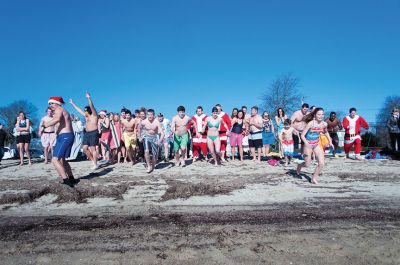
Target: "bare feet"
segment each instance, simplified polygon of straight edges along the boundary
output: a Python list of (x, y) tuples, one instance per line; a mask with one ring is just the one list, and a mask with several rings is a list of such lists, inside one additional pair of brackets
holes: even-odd
[(316, 179), (316, 177), (314, 177), (311, 179), (311, 183), (317, 185), (318, 185), (318, 183)]

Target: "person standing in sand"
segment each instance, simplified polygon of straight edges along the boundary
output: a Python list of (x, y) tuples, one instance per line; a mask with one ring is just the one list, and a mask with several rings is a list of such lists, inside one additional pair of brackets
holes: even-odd
[(218, 116), (218, 111), (217, 107), (213, 107), (212, 110), (212, 115), (206, 118), (206, 122), (203, 126), (203, 131), (207, 131), (207, 143), (209, 151), (211, 154), (215, 165), (219, 165), (221, 161), (221, 155), (220, 146), (221, 148), (220, 134), (219, 132), (221, 127), (223, 127), (227, 130), (226, 126), (227, 127), (223, 119)]
[(99, 143), (98, 122), (98, 118), (96, 110), (92, 101), (90, 94), (86, 91), (86, 98), (88, 99), (89, 105), (84, 108), (84, 110), (80, 109), (70, 98), (70, 103), (80, 114), (84, 116), (86, 122), (85, 126), (85, 130), (82, 143), (83, 147), (83, 150), (88, 158), (93, 162), (92, 171), (98, 168), (97, 162), (98, 160), (98, 154), (96, 148)]
[(49, 128), (56, 128), (56, 135), (57, 133), (56, 144), (53, 153), (52, 162), (60, 177), (62, 178), (63, 184), (73, 187), (79, 182), (73, 176), (71, 168), (69, 164), (66, 160), (70, 155), (71, 149), (73, 145), (74, 141), (74, 136), (70, 114), (61, 106), (65, 103), (62, 97), (55, 96), (49, 98), (48, 102), (52, 111), (54, 111), (53, 119), (43, 122), (41, 126), (45, 132)]
[(349, 109), (349, 115), (344, 118), (342, 124), (345, 130), (344, 143), (344, 149), (346, 154), (346, 158), (350, 158), (349, 152), (354, 145), (354, 154), (355, 154), (354, 158), (357, 160), (361, 160), (360, 152), (362, 147), (361, 142), (361, 127), (367, 130), (369, 129), (369, 125), (365, 119), (357, 114), (357, 111), (354, 107)]
[[(145, 159), (147, 166), (147, 173), (151, 173), (155, 168), (157, 161), (161, 143), (164, 138), (164, 131), (162, 126), (158, 119), (155, 119), (155, 114), (153, 109), (149, 109), (147, 112), (147, 118), (141, 121), (139, 128), (139, 135), (142, 129), (145, 129), (145, 132), (143, 134), (143, 143), (145, 154)], [(152, 160), (150, 154), (150, 150), (152, 154)]]
[[(251, 116), (249, 120), (249, 145), (252, 157), (253, 157), (253, 161), (256, 161), (261, 162), (262, 151), (263, 143), (262, 139), (263, 123), (262, 117), (258, 114), (258, 107), (254, 105), (251, 109)], [(258, 154), (258, 160), (256, 154), (256, 153), (256, 149)]]
[(309, 167), (311, 163), (311, 155), (314, 154), (318, 164), (312, 176), (311, 183), (314, 184), (318, 184), (317, 178), (321, 172), (324, 165), (325, 155), (324, 148), (321, 144), (320, 139), (321, 134), (325, 134), (329, 142), (329, 144), (333, 149), (333, 145), (327, 129), (327, 124), (324, 120), (324, 112), (323, 108), (315, 108), (313, 116), (304, 121), (307, 123), (307, 124), (302, 133), (301, 136), (302, 139), (305, 144), (304, 149), (304, 157), (305, 161), (297, 166), (297, 175), (300, 175), (302, 167)]
[(20, 111), (17, 120), (15, 127), (17, 134), (16, 141), (19, 153), (20, 161), (20, 166), (24, 165), (23, 159), (24, 161), (24, 152), (27, 156), (29, 165), (32, 165), (29, 148), (31, 140), (30, 128), (31, 124), (30, 120), (26, 117), (24, 112)]
[(208, 116), (203, 113), (203, 109), (202, 106), (198, 106), (196, 110), (196, 115), (192, 116), (193, 126), (192, 149), (193, 147), (193, 162), (197, 161), (200, 157), (200, 151), (201, 151), (204, 158), (207, 159), (207, 139), (206, 132), (203, 131), (203, 126), (207, 117)]
[(124, 131), (122, 135), (123, 141), (125, 145), (126, 150), (126, 154), (133, 166), (136, 162), (137, 140), (137, 127), (138, 120), (133, 118), (132, 118), (130, 110), (126, 109), (125, 112), (126, 119), (124, 119), (121, 123), (124, 129)]
[[(309, 106), (307, 103), (303, 103), (301, 109), (294, 112), (291, 117), (291, 124), (294, 129), (301, 135), (301, 134), (304, 130), (307, 124), (306, 125), (305, 119), (307, 115), (308, 114), (309, 114), (308, 110)], [(296, 136), (294, 139), (295, 144), (295, 148), (298, 148), (298, 144), (301, 143), (301, 149), (300, 147), (301, 154), (303, 151), (304, 143), (301, 138)]]
[(162, 113), (159, 113), (158, 116), (158, 120), (161, 124), (163, 128), (164, 134), (164, 138), (162, 142), (164, 151), (164, 162), (169, 162), (170, 150), (170, 144), (173, 143), (173, 134), (171, 130), (171, 125), (170, 121), (166, 118), (164, 116)]
[[(185, 114), (185, 109), (182, 105), (177, 108), (178, 115), (172, 118), (171, 130), (174, 134), (174, 144), (175, 158), (176, 160), (175, 165), (178, 166), (182, 165), (184, 168), (185, 164), (187, 152), (187, 148), (189, 140), (189, 134), (188, 129), (193, 123), (190, 117)], [(180, 151), (181, 153), (181, 159), (180, 156)]]
[(110, 160), (110, 143), (112, 135), (111, 136), (110, 125), (110, 120), (108, 116), (107, 115), (107, 111), (102, 109), (99, 113), (98, 124), (98, 129), (100, 136), (100, 140), (102, 156), (103, 160), (107, 162)]
[(221, 151), (221, 160), (222, 162), (226, 162), (225, 155), (228, 142), (228, 136), (230, 135), (231, 125), (231, 120), (228, 114), (224, 112), (223, 112), (221, 104), (216, 104), (215, 106), (218, 110), (218, 117), (222, 119), (224, 122), (226, 126), (221, 127), (219, 133), (220, 131)]
[(328, 131), (331, 138), (334, 146), (333, 151), (333, 156), (337, 155), (336, 154), (336, 151), (338, 147), (339, 143), (339, 138), (337, 133), (338, 131), (343, 129), (343, 127), (340, 120), (336, 117), (336, 113), (335, 112), (331, 112), (330, 115), (330, 117), (325, 120), (328, 126)]
[(285, 167), (286, 165), (287, 167), (290, 162), (291, 157), (293, 157), (294, 153), (294, 146), (293, 135), (297, 135), (298, 137), (298, 132), (292, 127), (291, 126), (291, 120), (289, 119), (285, 119), (282, 123), (284, 126), (278, 136), (279, 138), (281, 148), (281, 152), (285, 159)]
[(48, 157), (50, 153), (51, 155), (53, 151), (53, 147), (55, 143), (56, 138), (55, 127), (53, 126), (46, 128), (46, 130), (42, 127), (43, 123), (50, 121), (53, 119), (53, 112), (52, 110), (49, 106), (46, 110), (46, 116), (42, 117), (39, 127), (38, 135), (41, 137), (41, 142), (44, 149), (44, 155), (45, 159), (44, 163), (47, 164), (48, 162)]

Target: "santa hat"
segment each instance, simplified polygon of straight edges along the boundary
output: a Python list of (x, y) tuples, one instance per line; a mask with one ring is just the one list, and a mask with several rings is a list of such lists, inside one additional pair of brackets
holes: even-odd
[(58, 96), (53, 96), (49, 98), (48, 103), (51, 104), (49, 103), (54, 103), (60, 105), (64, 104), (64, 101), (62, 97)]
[(99, 115), (107, 115), (107, 110), (100, 110)]

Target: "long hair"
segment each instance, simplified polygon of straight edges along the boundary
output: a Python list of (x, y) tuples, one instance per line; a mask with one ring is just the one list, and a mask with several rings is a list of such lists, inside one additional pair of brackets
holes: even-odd
[[(231, 118), (234, 118), (235, 117), (234, 113), (235, 109), (238, 114), (239, 109), (238, 111), (238, 108), (233, 108), (231, 115)], [(237, 118), (237, 113), (236, 116)]]
[(322, 110), (323, 112), (324, 110), (324, 109), (320, 107), (318, 107), (313, 110), (313, 111), (306, 115), (306, 116), (304, 120), (307, 124), (308, 123), (314, 119), (315, 117), (317, 112)]
[(280, 117), (279, 110), (282, 110), (282, 117), (286, 116), (285, 115), (285, 111), (284, 113), (283, 107), (282, 109), (281, 107), (277, 109), (277, 116)]

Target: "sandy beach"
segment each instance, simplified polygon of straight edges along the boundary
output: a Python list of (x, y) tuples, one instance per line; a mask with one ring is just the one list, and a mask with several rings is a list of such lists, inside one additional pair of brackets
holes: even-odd
[(31, 166), (18, 167), (15, 160), (3, 161), (0, 167), (0, 249), (3, 264), (244, 264), (400, 264), (400, 161), (359, 161), (328, 158), (318, 186), (310, 184), (309, 179), (314, 166), (306, 170), (300, 179), (294, 175), (294, 165), (287, 167), (273, 167), (264, 162), (230, 162), (218, 167), (202, 162), (189, 162), (185, 168), (175, 167), (167, 163), (161, 163), (153, 173), (147, 174), (143, 165), (114, 164), (91, 172), (89, 161), (71, 162), (75, 176), (80, 178), (79, 184), (72, 188), (61, 184), (52, 165), (36, 162)]

